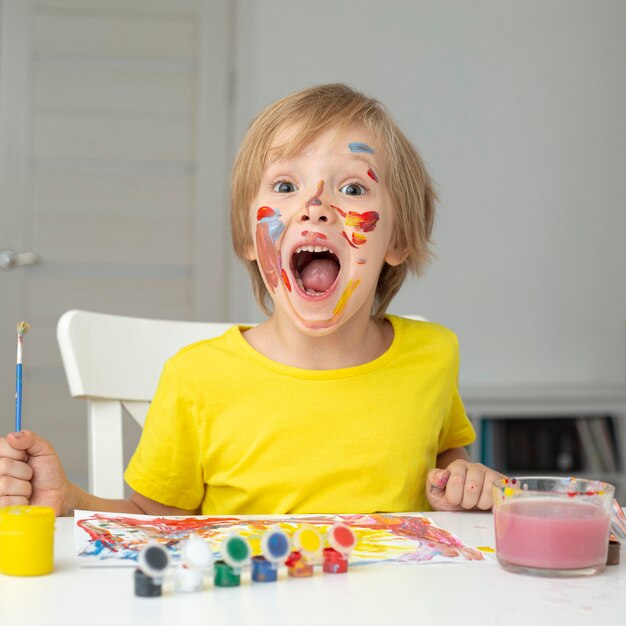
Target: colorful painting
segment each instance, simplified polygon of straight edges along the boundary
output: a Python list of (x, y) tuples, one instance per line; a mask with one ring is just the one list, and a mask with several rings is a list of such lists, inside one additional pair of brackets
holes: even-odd
[(218, 548), (223, 538), (233, 531), (239, 533), (250, 541), (253, 554), (260, 554), (261, 537), (272, 525), (277, 525), (291, 536), (304, 524), (312, 524), (323, 536), (335, 522), (342, 522), (352, 528), (357, 538), (357, 544), (350, 558), (351, 566), (385, 562), (410, 563), (453, 561), (479, 561), (485, 559), (479, 550), (466, 544), (458, 537), (437, 525), (427, 517), (418, 514), (318, 515), (280, 516), (227, 516), (159, 517), (139, 515), (76, 511), (75, 516), (75, 536), (77, 553), (80, 564), (85, 566), (134, 565), (138, 551), (148, 540), (156, 540), (170, 550), (174, 561), (179, 559), (178, 544), (193, 532), (208, 540), (214, 548), (215, 557), (219, 559)]

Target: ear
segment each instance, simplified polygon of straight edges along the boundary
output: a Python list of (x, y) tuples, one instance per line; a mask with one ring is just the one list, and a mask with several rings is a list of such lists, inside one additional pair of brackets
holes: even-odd
[(250, 236), (248, 241), (244, 247), (244, 259), (248, 261), (257, 261), (257, 256), (255, 246), (254, 237)]
[(257, 257), (255, 249), (253, 244), (252, 243), (245, 247), (245, 249), (244, 256), (245, 260), (252, 261), (256, 261)]
[(392, 266), (397, 266), (406, 260), (409, 255), (409, 250), (405, 248), (400, 248), (390, 243), (390, 245), (386, 252), (384, 260), (388, 264)]

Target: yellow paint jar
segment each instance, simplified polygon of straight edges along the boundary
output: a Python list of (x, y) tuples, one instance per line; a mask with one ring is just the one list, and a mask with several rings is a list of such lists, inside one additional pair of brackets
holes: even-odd
[(52, 508), (40, 506), (9, 506), (0, 508), (0, 573), (17, 576), (33, 576), (47, 574), (53, 572), (54, 552), (54, 526), (55, 514)]

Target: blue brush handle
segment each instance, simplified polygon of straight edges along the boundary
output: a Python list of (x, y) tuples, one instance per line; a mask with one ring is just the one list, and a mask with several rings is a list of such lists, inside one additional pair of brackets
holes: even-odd
[(18, 363), (16, 366), (16, 385), (15, 408), (15, 432), (19, 432), (21, 430), (22, 412), (22, 364)]

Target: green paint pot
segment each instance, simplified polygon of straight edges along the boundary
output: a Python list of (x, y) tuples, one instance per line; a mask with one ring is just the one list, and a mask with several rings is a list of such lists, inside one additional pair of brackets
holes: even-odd
[(233, 568), (222, 560), (219, 560), (214, 563), (214, 585), (220, 587), (232, 587), (240, 585), (240, 574), (235, 572)]

